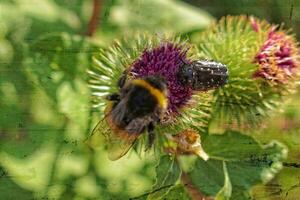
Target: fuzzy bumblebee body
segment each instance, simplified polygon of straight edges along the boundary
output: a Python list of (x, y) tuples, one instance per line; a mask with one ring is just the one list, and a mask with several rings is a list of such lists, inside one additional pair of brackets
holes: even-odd
[[(164, 80), (158, 76), (151, 76), (126, 82), (122, 76), (119, 81), (120, 93), (112, 94), (106, 98), (110, 101), (105, 110), (105, 119), (99, 122), (93, 131), (92, 135), (98, 134), (103, 135), (109, 152), (109, 158), (112, 160), (116, 160), (125, 155), (137, 139), (146, 129), (149, 134), (149, 145), (152, 145), (154, 138), (154, 129), (155, 123), (159, 122), (167, 108), (167, 88)], [(107, 127), (106, 125), (102, 123), (107, 123)]]

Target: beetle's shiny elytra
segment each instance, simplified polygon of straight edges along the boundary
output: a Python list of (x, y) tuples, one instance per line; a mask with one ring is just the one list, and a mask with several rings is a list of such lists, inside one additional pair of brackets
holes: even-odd
[(221, 63), (215, 61), (207, 60), (197, 60), (190, 63), (192, 64), (185, 63), (181, 66), (179, 71), (178, 72), (178, 78), (181, 83), (190, 87), (194, 90), (201, 90), (199, 91), (207, 90), (220, 87), (226, 84), (228, 80), (228, 71), (227, 66)]

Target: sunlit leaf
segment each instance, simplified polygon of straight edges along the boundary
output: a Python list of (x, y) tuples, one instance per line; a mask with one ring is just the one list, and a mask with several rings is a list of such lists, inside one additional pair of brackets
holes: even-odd
[(116, 6), (112, 7), (111, 16), (111, 23), (117, 25), (126, 31), (131, 30), (143, 29), (150, 31), (157, 31), (159, 32), (164, 31), (176, 33), (181, 32), (183, 33), (195, 30), (199, 30), (203, 29), (208, 26), (212, 22), (212, 18), (209, 14), (202, 10), (198, 8), (192, 6), (183, 2), (172, 0), (163, 0), (165, 1), (157, 0), (132, 0), (134, 1), (126, 0), (120, 0)]
[(28, 67), (28, 73), (36, 76), (31, 77), (46, 91), (49, 96), (55, 100), (57, 100), (57, 91), (60, 85), (64, 82), (69, 82), (73, 88), (75, 87), (74, 82), (78, 79), (85, 80), (86, 73), (85, 72), (91, 61), (93, 55), (96, 51), (96, 47), (92, 45), (85, 39), (83, 37), (70, 35), (65, 33), (57, 34), (49, 34), (42, 37), (37, 40), (30, 46), (29, 53), (31, 57), (26, 60), (26, 64)]
[(184, 200), (189, 200), (191, 199), (185, 189), (183, 185), (177, 185), (170, 189), (170, 191), (162, 198), (169, 200), (173, 200), (177, 199)]
[(156, 167), (156, 181), (155, 185), (154, 185), (151, 193), (148, 197), (147, 200), (154, 200), (162, 198), (165, 194), (167, 194), (177, 181), (179, 178), (181, 174), (181, 170), (179, 165), (175, 158), (175, 157), (168, 156), (166, 155), (167, 156), (162, 156), (160, 160), (158, 165)]
[(224, 185), (222, 189), (217, 193), (219, 194), (217, 194), (215, 199), (218, 200), (229, 200), (231, 196), (232, 190), (232, 188), (228, 173), (227, 169), (226, 164), (227, 163), (223, 162), (224, 179)]
[(8, 174), (4, 169), (0, 167), (0, 190), (1, 198), (4, 199), (22, 199), (26, 200), (33, 199), (33, 192), (25, 189), (21, 187), (15, 183), (11, 180)]
[(247, 199), (248, 193), (252, 186), (259, 183), (264, 183), (270, 180), (281, 168), (281, 162), (287, 153), (287, 149), (279, 143), (273, 142), (263, 147), (252, 138), (249, 136), (243, 135), (237, 132), (229, 131), (222, 135), (209, 135), (203, 142), (203, 147), (210, 157), (210, 159), (206, 162), (200, 159), (197, 160), (194, 169), (188, 173), (194, 185), (202, 192), (210, 196), (215, 196), (226, 184), (226, 172), (224, 175), (223, 163), (227, 164), (226, 165), (228, 176), (232, 186), (232, 196), (236, 196), (237, 193), (242, 194), (239, 199)]

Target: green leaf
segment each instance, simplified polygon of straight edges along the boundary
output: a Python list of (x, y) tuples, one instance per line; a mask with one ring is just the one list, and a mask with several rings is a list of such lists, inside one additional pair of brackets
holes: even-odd
[(40, 85), (52, 99), (57, 100), (57, 91), (61, 84), (68, 81), (75, 90), (75, 85), (76, 79), (84, 80), (86, 77), (86, 69), (91, 63), (92, 57), (97, 48), (82, 36), (72, 35), (65, 33), (54, 33), (45, 35), (36, 40), (29, 48), (29, 53), (30, 58), (26, 59), (26, 64), (28, 73), (36, 84)]
[(0, 189), (1, 199), (19, 199), (28, 200), (33, 199), (34, 195), (32, 191), (26, 190), (12, 181), (11, 182), (10, 176), (1, 166), (0, 169)]
[(162, 156), (160, 160), (158, 165), (156, 167), (156, 182), (154, 186), (153, 187), (151, 194), (148, 196), (147, 200), (156, 200), (161, 198), (166, 194), (167, 194), (177, 181), (179, 178), (181, 174), (181, 170), (179, 165), (175, 158), (167, 155), (163, 156)]
[[(264, 183), (270, 180), (281, 168), (281, 162), (287, 153), (287, 149), (281, 144), (277, 142), (273, 142), (263, 147), (255, 141), (252, 137), (244, 135), (240, 133), (232, 131), (228, 131), (221, 135), (208, 135), (203, 142), (203, 147), (210, 157), (210, 159), (206, 162), (200, 159), (196, 161), (194, 169), (189, 172), (189, 175), (194, 185), (202, 192), (210, 196), (215, 196), (219, 193), (228, 195), (230, 190), (228, 181), (230, 180), (232, 187), (232, 196), (239, 196), (239, 199), (248, 199), (251, 187), (259, 183)], [(226, 164), (226, 169), (224, 172), (224, 164)], [(225, 180), (227, 175), (229, 180)]]
[(229, 200), (231, 196), (232, 191), (232, 187), (229, 177), (227, 169), (226, 164), (227, 163), (223, 162), (224, 180), (225, 178), (224, 183), (224, 184), (223, 188), (219, 191), (215, 199), (218, 200)]
[(188, 194), (183, 185), (179, 184), (180, 185), (177, 185), (170, 189), (170, 190), (164, 197), (164, 199), (169, 200), (174, 200), (178, 199), (183, 200), (189, 200), (191, 199)]
[(176, 33), (180, 32), (182, 33), (189, 32), (195, 30), (201, 30), (208, 26), (212, 22), (212, 18), (209, 14), (202, 10), (198, 8), (192, 6), (183, 2), (172, 0), (163, 0), (165, 1), (157, 0), (123, 0), (119, 1), (119, 5), (113, 7), (111, 13), (111, 23), (117, 25), (122, 29), (129, 30), (141, 30), (141, 29), (150, 31), (171, 32)]
[[(77, 80), (74, 84), (76, 90), (73, 89), (70, 84), (66, 82), (59, 87), (57, 91), (57, 95), (58, 103), (57, 105), (60, 112), (65, 114), (68, 118), (70, 120), (73, 122), (83, 130), (81, 130), (83, 133), (86, 127), (88, 116), (89, 94), (87, 86), (84, 82)], [(71, 131), (74, 132), (74, 130)]]
[(12, 133), (8, 133), (6, 137), (2, 140), (0, 142), (0, 151), (6, 152), (13, 156), (17, 158), (25, 158), (30, 155), (34, 152), (41, 147), (42, 144), (52, 141), (56, 140), (63, 132), (62, 130), (59, 130), (59, 128), (48, 125), (36, 124), (32, 124), (22, 129), (21, 129), (20, 133), (16, 133), (15, 135)]
[(224, 182), (224, 178), (222, 166), (222, 162), (214, 160), (211, 159), (206, 162), (201, 159), (197, 159), (194, 169), (188, 174), (191, 179), (191, 180), (196, 187), (204, 193), (208, 195), (216, 195), (218, 192), (222, 187)]

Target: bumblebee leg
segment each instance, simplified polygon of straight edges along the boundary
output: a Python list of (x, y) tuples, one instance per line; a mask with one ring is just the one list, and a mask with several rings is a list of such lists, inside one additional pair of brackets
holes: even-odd
[(120, 78), (119, 77), (118, 83), (117, 83), (119, 88), (122, 89), (125, 84), (127, 77), (127, 71), (125, 70)]
[(112, 101), (120, 101), (120, 95), (116, 93), (112, 93), (114, 94), (111, 94), (107, 96), (106, 97), (107, 100)]
[(148, 143), (149, 141), (148, 145), (147, 150), (150, 149), (151, 149), (152, 145), (153, 146), (155, 138), (154, 125), (153, 123), (150, 123), (147, 128), (148, 134)]

